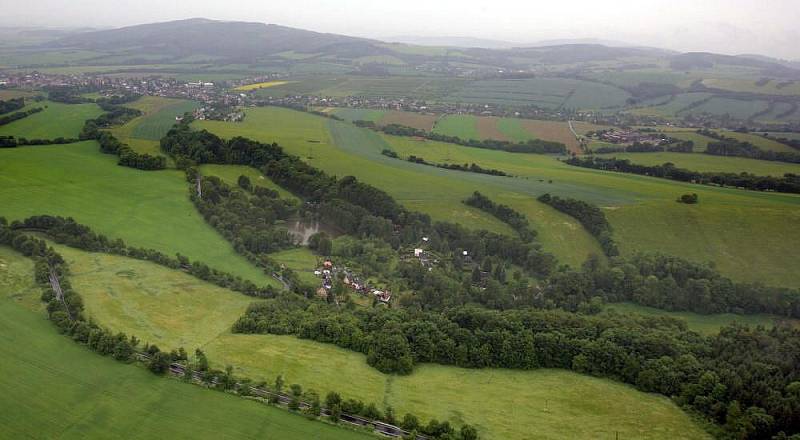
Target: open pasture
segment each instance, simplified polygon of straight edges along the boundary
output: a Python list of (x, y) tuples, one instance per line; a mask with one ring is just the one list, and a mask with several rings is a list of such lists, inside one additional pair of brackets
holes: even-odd
[(59, 334), (47, 318), (39, 300), (40, 290), (33, 283), (33, 262), (3, 246), (0, 250), (0, 261), (5, 266), (0, 272), (0, 332), (4, 337), (0, 338), (0, 422), (3, 438), (106, 439), (111, 438), (148, 439), (155, 438), (194, 439), (236, 439), (277, 438), (291, 440), (315, 438), (335, 440), (372, 439), (370, 435), (309, 420), (286, 411), (218, 392), (207, 390), (171, 379), (156, 376), (141, 367), (125, 364), (97, 354)]
[[(82, 294), (94, 318), (113, 329), (133, 333), (164, 348), (180, 343), (191, 349), (200, 345), (216, 367), (234, 366), (236, 372), (250, 378), (272, 382), (277, 375), (282, 374), (288, 383), (297, 383), (323, 394), (333, 390), (380, 406), (391, 405), (397, 414), (412, 412), (426, 419), (435, 417), (456, 424), (467, 422), (476, 426), (484, 439), (528, 439), (531, 425), (546, 438), (593, 438), (611, 436), (616, 430), (624, 437), (673, 438), (678, 433), (685, 438), (708, 438), (668, 398), (639, 392), (629, 386), (559, 370), (541, 370), (525, 371), (494, 369), (473, 370), (435, 365), (421, 365), (409, 376), (384, 375), (368, 366), (363, 355), (332, 346), (289, 336), (232, 334), (228, 331), (233, 311), (249, 298), (208, 285), (185, 274), (151, 264), (114, 256), (98, 257), (80, 250), (64, 251), (72, 265), (80, 269), (73, 277), (75, 288)], [(217, 312), (199, 321), (196, 315), (203, 307), (228, 304), (230, 312)], [(146, 279), (170, 280), (155, 292), (145, 292), (135, 288), (136, 283), (150, 284)], [(183, 286), (190, 286), (189, 294), (182, 292)]]
[(37, 102), (26, 100), (26, 105), (23, 110), (40, 107), (44, 110), (0, 127), (0, 136), (6, 136), (23, 137), (29, 139), (53, 139), (58, 137), (71, 138), (77, 138), (83, 126), (86, 119), (94, 118), (102, 114), (102, 110), (95, 104), (66, 104), (49, 101)]
[(197, 212), (188, 197), (190, 189), (183, 173), (176, 170), (144, 171), (118, 166), (116, 156), (100, 153), (98, 144), (90, 141), (72, 144), (13, 148), (0, 150), (0, 214), (10, 220), (43, 214), (70, 216), (109, 237), (120, 238), (130, 245), (155, 249), (171, 255), (177, 252), (257, 283), (279, 285), (275, 281), (235, 252), (230, 244), (207, 224)]
[(660, 152), (656, 153), (610, 153), (597, 155), (601, 157), (615, 157), (619, 159), (627, 159), (636, 164), (652, 166), (661, 165), (668, 162), (673, 163), (676, 167), (688, 169), (693, 171), (739, 173), (746, 172), (758, 175), (766, 175), (780, 177), (787, 173), (800, 174), (800, 164), (794, 164), (782, 162), (766, 161), (746, 158), (714, 156), (700, 153), (679, 153)]

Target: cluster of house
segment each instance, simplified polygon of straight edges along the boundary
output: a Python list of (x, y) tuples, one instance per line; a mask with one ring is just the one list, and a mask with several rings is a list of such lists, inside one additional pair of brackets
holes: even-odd
[(595, 136), (599, 139), (603, 141), (615, 144), (631, 144), (636, 143), (657, 145), (665, 140), (664, 134), (643, 132), (632, 130), (610, 129), (596, 132)]
[(342, 283), (348, 288), (355, 292), (365, 296), (371, 296), (383, 303), (389, 303), (393, 294), (389, 290), (383, 289), (379, 289), (371, 287), (368, 282), (347, 268), (334, 265), (330, 259), (326, 259), (323, 263), (322, 266), (314, 271), (315, 275), (321, 278), (321, 285), (317, 291), (317, 295), (323, 298), (327, 298), (334, 285), (335, 280), (340, 276), (342, 277)]

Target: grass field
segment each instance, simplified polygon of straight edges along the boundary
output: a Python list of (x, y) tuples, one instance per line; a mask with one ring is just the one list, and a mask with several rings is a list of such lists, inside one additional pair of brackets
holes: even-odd
[[(727, 313), (721, 314), (704, 315), (688, 312), (671, 312), (630, 303), (617, 303), (610, 304), (605, 307), (606, 312), (612, 311), (624, 315), (633, 313), (651, 316), (667, 316), (679, 319), (686, 322), (689, 329), (704, 335), (710, 335), (718, 333), (721, 328), (734, 322), (751, 326), (756, 326), (760, 325), (768, 328), (774, 326), (781, 318), (776, 316), (764, 314), (750, 315), (740, 315)], [(796, 325), (800, 325), (797, 321), (793, 321)]]
[(306, 282), (312, 285), (319, 285), (320, 282), (318, 277), (314, 275), (313, 271), (321, 265), (318, 263), (321, 258), (317, 256), (306, 247), (299, 247), (301, 248), (290, 249), (270, 254), (269, 257), (281, 264), (282, 264), (296, 272), (302, 281)]
[(301, 440), (312, 438), (337, 440), (375, 438), (370, 435), (311, 421), (283, 410), (169, 379), (155, 376), (143, 368), (124, 364), (96, 354), (57, 333), (55, 328), (46, 318), (42, 307), (38, 301), (39, 289), (32, 284), (33, 274), (32, 262), (7, 248), (0, 247), (0, 358), (0, 422), (3, 438), (107, 439), (112, 438), (147, 439), (157, 438), (208, 439), (275, 438)]
[(49, 101), (35, 102), (26, 100), (26, 108), (41, 107), (42, 111), (5, 125), (0, 126), (0, 136), (8, 136), (23, 137), (29, 139), (53, 139), (58, 137), (71, 138), (77, 138), (83, 126), (86, 119), (95, 118), (103, 112), (96, 104), (65, 104)]
[(252, 184), (277, 191), (280, 197), (287, 199), (298, 200), (300, 199), (282, 187), (276, 184), (270, 179), (264, 176), (256, 169), (248, 166), (238, 165), (228, 165), (204, 164), (199, 167), (200, 175), (211, 175), (219, 177), (228, 184), (234, 186), (238, 186), (238, 179), (242, 174), (250, 178)]
[(245, 85), (234, 88), (234, 90), (239, 91), (248, 91), (257, 89), (268, 88), (288, 84), (291, 82), (289, 81), (270, 81), (266, 82), (263, 82)]
[(761, 149), (766, 150), (782, 152), (798, 152), (791, 147), (770, 139), (764, 137), (758, 134), (750, 133), (741, 133), (733, 131), (726, 131), (718, 130), (719, 134), (728, 137), (734, 138), (743, 141), (749, 142)]
[[(288, 383), (298, 383), (322, 393), (332, 390), (382, 406), (391, 404), (399, 415), (410, 410), (425, 418), (435, 417), (458, 424), (465, 422), (477, 425), (484, 439), (529, 439), (531, 426), (536, 428), (537, 438), (606, 438), (619, 431), (621, 438), (673, 438), (679, 433), (686, 438), (707, 438), (668, 398), (638, 392), (629, 386), (558, 370), (519, 371), (496, 369), (471, 370), (433, 365), (419, 366), (412, 375), (403, 377), (385, 375), (367, 366), (364, 356), (332, 346), (287, 336), (230, 334), (229, 329), (237, 307), (243, 309), (248, 298), (208, 285), (185, 274), (151, 264), (114, 256), (100, 256), (77, 250), (59, 248), (73, 268), (72, 284), (81, 293), (92, 316), (112, 329), (134, 332), (141, 338), (166, 348), (178, 343), (188, 347), (202, 346), (216, 366), (233, 365), (237, 372), (257, 380), (273, 381), (276, 375), (282, 374)], [(204, 309), (215, 312), (201, 319), (197, 315)]]
[[(381, 135), (349, 124), (279, 108), (249, 109), (246, 121), (237, 124), (209, 121), (195, 123), (226, 137), (240, 135), (269, 142), (276, 141), (286, 149), (333, 174), (341, 176), (351, 174), (388, 192), (408, 208), (428, 213), (435, 219), (454, 221), (473, 227), (511, 233), (505, 225), (479, 211), (466, 208), (460, 201), (476, 189), (524, 213), (539, 232), (544, 248), (571, 265), (579, 265), (589, 253), (600, 253), (597, 243), (575, 221), (533, 200), (544, 192), (585, 200), (605, 208), (623, 254), (629, 255), (638, 251), (659, 251), (701, 262), (714, 261), (722, 272), (738, 280), (790, 286), (800, 285), (800, 274), (793, 268), (800, 248), (800, 232), (793, 226), (800, 221), (800, 197), (785, 194), (761, 193), (688, 184), (649, 177), (597, 171), (568, 166), (546, 155), (517, 154)], [(498, 177), (440, 169), (389, 158), (379, 152), (390, 146), (402, 156), (414, 154), (433, 162), (472, 163), (505, 171), (517, 177)], [(677, 196), (689, 192), (699, 193), (701, 204), (690, 206), (674, 203)], [(310, 151), (308, 139), (319, 140)]]
[(553, 109), (563, 108), (588, 109), (610, 108), (623, 106), (630, 95), (622, 89), (613, 86), (592, 82), (572, 79), (540, 77), (529, 79), (497, 80), (477, 80), (448, 96), (443, 100), (484, 104), (489, 103), (515, 105), (527, 105), (534, 104), (538, 106)]
[(451, 136), (456, 136), (464, 140), (475, 139), (480, 139), (482, 138), (478, 132), (477, 123), (477, 117), (470, 115), (446, 115), (438, 119), (432, 131), (435, 133)]
[(687, 114), (691, 114), (708, 113), (716, 115), (721, 115), (728, 114), (735, 118), (745, 120), (758, 113), (762, 112), (768, 108), (768, 104), (766, 101), (754, 100), (741, 100), (719, 97), (714, 97), (710, 100), (685, 112)]
[(122, 126), (115, 127), (110, 130), (116, 137), (136, 151), (142, 153), (165, 156), (160, 149), (159, 141), (175, 122), (175, 117), (198, 107), (199, 103), (191, 101), (153, 96), (143, 96), (137, 100), (125, 105), (142, 111), (143, 115), (133, 119)]
[(28, 216), (43, 214), (69, 216), (110, 237), (121, 238), (130, 245), (156, 249), (171, 255), (176, 252), (259, 283), (278, 284), (236, 253), (230, 245), (205, 222), (188, 199), (189, 187), (182, 172), (171, 170), (145, 172), (116, 165), (116, 156), (101, 154), (96, 142), (82, 142), (77, 144), (0, 149), (0, 214), (10, 219), (21, 219)]
[(736, 157), (727, 157), (715, 156), (698, 153), (691, 154), (683, 153), (613, 153), (597, 155), (601, 157), (615, 157), (621, 159), (628, 159), (633, 163), (651, 166), (664, 164), (670, 162), (681, 168), (704, 172), (725, 172), (736, 173), (747, 172), (758, 175), (768, 175), (780, 177), (787, 173), (800, 174), (800, 164), (794, 164), (782, 162), (767, 161)]

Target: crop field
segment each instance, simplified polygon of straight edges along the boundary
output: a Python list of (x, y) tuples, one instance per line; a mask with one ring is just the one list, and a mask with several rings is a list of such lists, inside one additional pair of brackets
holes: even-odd
[(292, 440), (315, 438), (342, 440), (375, 438), (369, 435), (308, 420), (301, 416), (255, 402), (156, 376), (141, 367), (124, 364), (92, 352), (57, 333), (56, 329), (46, 318), (43, 308), (38, 301), (40, 291), (33, 283), (33, 262), (6, 248), (0, 246), (0, 317), (0, 334), (6, 335), (0, 341), (0, 420), (5, 438), (27, 438), (33, 433), (38, 438), (89, 439), (121, 438), (146, 439), (154, 438), (205, 439), (277, 438)]
[(707, 147), (709, 142), (715, 142), (718, 140), (697, 133), (692, 131), (682, 132), (672, 131), (668, 131), (668, 136), (678, 139), (685, 140), (691, 140), (694, 144), (694, 152), (700, 152), (705, 151)]
[[(190, 348), (201, 346), (215, 366), (233, 365), (236, 372), (250, 378), (272, 382), (281, 373), (288, 383), (298, 383), (323, 394), (331, 390), (381, 406), (391, 405), (399, 415), (410, 411), (427, 419), (432, 417), (458, 424), (466, 422), (476, 425), (485, 439), (521, 439), (529, 437), (532, 425), (543, 438), (557, 437), (588, 438), (607, 437), (618, 431), (623, 438), (674, 438), (678, 433), (685, 438), (707, 438), (668, 398), (639, 392), (629, 386), (559, 370), (522, 371), (495, 369), (467, 369), (430, 365), (419, 366), (410, 376), (385, 375), (369, 367), (362, 355), (332, 346), (289, 336), (230, 334), (229, 329), (237, 307), (244, 307), (249, 298), (208, 285), (185, 274), (148, 263), (115, 256), (99, 256), (77, 250), (61, 249), (74, 268), (73, 285), (82, 294), (93, 317), (113, 329), (137, 334), (142, 339), (166, 348), (180, 343)], [(204, 308), (211, 309), (227, 303), (228, 307), (200, 320), (196, 315)], [(138, 286), (150, 286), (157, 280), (165, 286), (149, 293)], [(181, 291), (188, 285), (189, 294)]]
[[(793, 225), (800, 221), (800, 197), (786, 194), (764, 193), (681, 183), (668, 180), (572, 167), (544, 155), (508, 153), (383, 135), (341, 122), (279, 108), (249, 109), (246, 121), (237, 124), (203, 120), (195, 123), (224, 137), (239, 135), (270, 142), (276, 141), (290, 152), (335, 175), (353, 175), (388, 192), (406, 207), (428, 213), (435, 219), (459, 222), (467, 226), (511, 233), (508, 227), (479, 211), (465, 207), (460, 201), (476, 190), (525, 214), (539, 233), (544, 249), (573, 266), (578, 265), (591, 253), (600, 253), (596, 242), (573, 220), (536, 201), (535, 197), (546, 192), (587, 201), (605, 208), (623, 254), (629, 255), (638, 251), (659, 251), (701, 262), (714, 261), (722, 272), (738, 280), (763, 282), (776, 285), (797, 286), (800, 276), (791, 263), (799, 257), (800, 233)], [(389, 146), (403, 157), (413, 154), (435, 163), (476, 163), (480, 166), (502, 170), (517, 177), (500, 177), (441, 169), (386, 157), (379, 153)], [(675, 199), (683, 193), (699, 193), (700, 204), (689, 206), (676, 203)], [(319, 141), (309, 151), (309, 138)]]
[(664, 104), (646, 107), (641, 107), (630, 110), (631, 113), (642, 115), (650, 115), (660, 117), (675, 117), (688, 108), (693, 105), (711, 97), (713, 95), (709, 93), (693, 92), (695, 93), (685, 93), (677, 95), (668, 102)]
[(227, 271), (258, 283), (278, 285), (276, 281), (238, 255), (227, 241), (206, 224), (189, 200), (189, 187), (182, 172), (171, 170), (145, 172), (116, 165), (117, 157), (100, 153), (96, 142), (83, 142), (74, 144), (0, 149), (0, 214), (11, 220), (42, 214), (69, 216), (109, 237), (120, 238), (131, 245), (159, 250), (171, 255), (177, 252), (221, 270)]
[[(717, 334), (721, 328), (735, 322), (741, 324), (752, 326), (763, 326), (769, 328), (775, 325), (776, 322), (786, 322), (783, 318), (776, 316), (764, 314), (744, 315), (730, 314), (732, 313), (704, 315), (688, 312), (672, 312), (630, 303), (616, 303), (607, 305), (604, 310), (606, 313), (611, 311), (625, 315), (635, 313), (650, 316), (666, 316), (676, 318), (686, 322), (689, 329), (704, 335), (710, 335)], [(794, 321), (789, 321), (799, 326), (800, 322)]]
[(23, 137), (29, 139), (53, 139), (58, 137), (71, 138), (77, 138), (83, 126), (86, 119), (95, 118), (103, 112), (96, 104), (65, 104), (48, 101), (37, 102), (27, 101), (25, 109), (36, 107), (42, 107), (42, 111), (5, 125), (0, 126), (0, 136), (8, 136)]
[(318, 91), (320, 95), (337, 97), (354, 96), (397, 98), (404, 97), (415, 97), (425, 99), (439, 99), (460, 89), (466, 84), (466, 80), (450, 78), (445, 78), (410, 76), (406, 77), (402, 76), (383, 78), (348, 76), (342, 81), (338, 82), (331, 86)]
[[(537, 138), (550, 141), (554, 141), (564, 143), (569, 151), (576, 152), (580, 152), (580, 148), (576, 138), (570, 129), (568, 123), (559, 121), (550, 121), (530, 120), (526, 119), (521, 121), (522, 127)], [(580, 134), (581, 132), (576, 126), (575, 130)], [(591, 124), (586, 125), (591, 127)]]
[(478, 131), (477, 122), (478, 118), (471, 115), (446, 115), (438, 119), (434, 127), (433, 132), (440, 134), (451, 136), (456, 136), (464, 140), (475, 139), (483, 139)]
[(277, 191), (281, 198), (288, 199), (299, 200), (296, 196), (282, 187), (276, 184), (270, 179), (264, 176), (256, 169), (252, 167), (240, 165), (228, 165), (204, 164), (199, 166), (200, 175), (211, 175), (219, 177), (228, 184), (237, 187), (239, 178), (242, 174), (248, 177), (253, 185), (259, 186)]
[(268, 88), (288, 84), (290, 81), (269, 81), (267, 82), (263, 82), (245, 85), (234, 88), (234, 90), (239, 91), (249, 91), (257, 89)]
[(444, 100), (449, 101), (519, 105), (528, 105), (532, 104), (551, 109), (565, 108), (586, 109), (612, 108), (622, 106), (630, 95), (622, 89), (604, 84), (578, 80), (558, 78), (532, 78), (534, 79), (496, 80), (480, 80), (472, 82), (469, 86), (450, 95)]
[(21, 97), (25, 98), (34, 96), (36, 94), (30, 91), (15, 89), (0, 89), (0, 100), (6, 100), (13, 99)]
[(660, 165), (669, 162), (680, 168), (685, 168), (693, 171), (710, 172), (723, 172), (736, 173), (747, 172), (758, 175), (767, 175), (781, 177), (787, 173), (800, 174), (800, 164), (795, 164), (780, 162), (767, 161), (737, 157), (723, 157), (697, 153), (693, 154), (681, 153), (657, 152), (659, 153), (612, 153), (597, 155), (601, 157), (615, 157), (621, 159), (628, 159), (633, 163), (651, 166)]
[(757, 81), (747, 79), (725, 78), (709, 78), (703, 80), (703, 84), (708, 87), (734, 91), (737, 92), (746, 92), (759, 94), (778, 95), (800, 95), (800, 81), (791, 81), (789, 85), (778, 88), (778, 85), (784, 80), (771, 80), (765, 84), (759, 85)]
[(330, 108), (325, 110), (350, 122), (359, 120), (370, 121), (377, 123), (381, 121), (384, 116), (384, 111), (379, 110), (356, 108)]
[(192, 101), (176, 100), (165, 98), (158, 99), (168, 99), (155, 111), (145, 115), (136, 124), (131, 133), (132, 138), (157, 141), (163, 137), (175, 123), (175, 117), (194, 110), (199, 107), (199, 103)]
[(749, 101), (718, 97), (714, 97), (710, 100), (685, 112), (687, 114), (692, 114), (709, 113), (715, 115), (721, 115), (728, 114), (732, 117), (745, 120), (758, 113), (762, 112), (768, 108), (768, 103), (764, 101), (753, 100)]

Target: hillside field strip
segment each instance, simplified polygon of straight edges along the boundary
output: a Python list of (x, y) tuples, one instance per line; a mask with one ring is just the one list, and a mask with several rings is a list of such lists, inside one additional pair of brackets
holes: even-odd
[[(194, 124), (228, 138), (239, 135), (267, 142), (277, 142), (290, 152), (334, 175), (353, 175), (388, 192), (408, 208), (428, 213), (435, 219), (454, 221), (471, 227), (511, 233), (507, 226), (479, 211), (466, 208), (460, 201), (476, 190), (525, 214), (539, 232), (542, 245), (564, 262), (577, 266), (591, 253), (600, 254), (596, 242), (572, 219), (536, 201), (535, 197), (546, 192), (565, 197), (571, 197), (597, 204), (605, 209), (623, 254), (629, 255), (639, 251), (660, 251), (702, 262), (714, 261), (721, 271), (734, 279), (789, 286), (800, 283), (800, 274), (792, 267), (800, 248), (800, 231), (790, 226), (800, 221), (800, 197), (787, 194), (763, 193), (689, 184), (654, 178), (571, 167), (547, 155), (518, 154), (382, 135), (350, 124), (281, 108), (250, 108), (245, 121), (237, 124), (202, 120)], [(396, 150), (401, 157), (413, 154), (435, 163), (472, 163), (506, 172), (516, 177), (499, 177), (441, 169), (386, 157), (380, 152), (387, 148)], [(674, 203), (677, 196), (692, 192), (699, 193), (701, 204), (690, 206)]]
[(230, 326), (243, 312), (251, 298), (207, 284), (186, 274), (149, 263), (117, 256), (99, 255), (57, 246), (73, 270), (72, 285), (83, 296), (89, 316), (113, 330), (125, 331), (162, 347), (184, 346), (189, 351), (201, 346), (215, 366), (233, 365), (237, 373), (253, 379), (271, 382), (281, 373), (288, 383), (298, 383), (323, 395), (331, 390), (380, 406), (391, 405), (397, 414), (412, 412), (426, 419), (435, 417), (456, 424), (467, 422), (475, 425), (486, 440), (528, 438), (532, 426), (544, 437), (594, 438), (612, 436), (617, 430), (623, 438), (672, 438), (679, 433), (685, 438), (707, 438), (687, 416), (667, 398), (639, 392), (630, 386), (559, 370), (540, 370), (466, 369), (434, 365), (421, 365), (409, 376), (384, 375), (368, 366), (363, 355), (329, 345), (288, 336), (231, 334)]
[(152, 96), (144, 96), (133, 102), (125, 105), (139, 110), (144, 114), (129, 121), (123, 125), (114, 127), (109, 130), (121, 141), (128, 144), (131, 148), (140, 153), (145, 153), (153, 155), (164, 155), (160, 150), (159, 141), (176, 122), (175, 118), (199, 107), (199, 103), (192, 101)]
[(13, 136), (18, 138), (22, 137), (28, 139), (54, 139), (59, 137), (68, 138), (77, 138), (86, 120), (97, 117), (104, 112), (94, 103), (82, 104), (66, 104), (50, 101), (37, 102), (26, 100), (25, 110), (37, 107), (43, 108), (42, 111), (5, 125), (0, 126), (0, 136)]
[[(335, 440), (368, 440), (375, 436), (309, 420), (302, 416), (256, 402), (182, 383), (177, 380), (155, 376), (144, 368), (119, 362), (99, 355), (61, 335), (49, 320), (39, 299), (41, 290), (33, 282), (33, 262), (6, 247), (0, 247), (0, 335), (0, 388), (0, 424), (3, 438), (35, 438), (91, 439), (125, 438), (134, 439), (168, 438), (179, 439), (236, 439), (277, 438), (291, 440), (315, 438)], [(110, 274), (119, 279), (126, 279), (124, 275)]]
[(654, 153), (609, 153), (597, 155), (605, 158), (613, 157), (630, 160), (632, 163), (650, 166), (662, 165), (667, 162), (672, 163), (677, 167), (702, 172), (717, 172), (738, 173), (746, 172), (758, 175), (766, 175), (780, 177), (787, 173), (800, 174), (800, 164), (752, 159), (739, 157), (725, 157), (696, 153), (682, 153), (656, 152)]
[(109, 237), (120, 238), (130, 245), (155, 249), (170, 255), (177, 252), (221, 270), (227, 271), (259, 284), (271, 284), (277, 287), (278, 283), (235, 252), (230, 244), (206, 223), (189, 200), (190, 189), (183, 172), (174, 170), (144, 171), (118, 166), (116, 156), (101, 153), (96, 142), (89, 141), (71, 144), (0, 149), (0, 215), (12, 220), (43, 214), (69, 216)]

